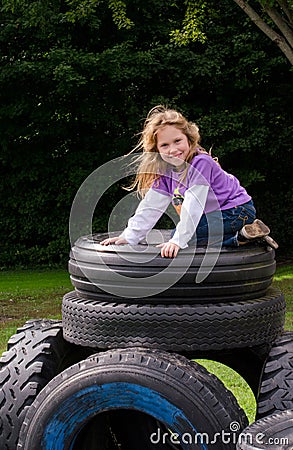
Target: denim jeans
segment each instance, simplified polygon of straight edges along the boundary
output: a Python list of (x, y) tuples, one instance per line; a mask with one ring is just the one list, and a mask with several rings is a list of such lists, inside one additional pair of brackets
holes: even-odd
[(238, 232), (245, 224), (249, 224), (253, 222), (256, 216), (256, 211), (252, 200), (244, 204), (230, 209), (203, 214), (197, 227), (196, 232), (188, 244), (191, 245), (204, 246), (208, 244), (211, 245), (220, 245), (230, 247), (238, 247), (239, 245), (237, 239)]

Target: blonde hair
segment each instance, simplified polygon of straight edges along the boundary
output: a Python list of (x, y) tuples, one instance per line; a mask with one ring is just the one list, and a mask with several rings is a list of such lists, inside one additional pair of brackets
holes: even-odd
[(200, 140), (199, 127), (194, 123), (190, 122), (180, 113), (175, 110), (166, 108), (162, 105), (158, 105), (150, 110), (144, 123), (143, 130), (139, 141), (135, 148), (129, 154), (142, 149), (142, 153), (135, 157), (132, 164), (137, 165), (136, 175), (134, 180), (127, 190), (131, 190), (135, 189), (142, 198), (160, 176), (166, 172), (168, 165), (161, 157), (157, 147), (157, 135), (158, 131), (168, 125), (174, 126), (186, 135), (190, 146), (190, 150), (185, 162), (185, 167), (181, 175), (183, 181), (185, 177), (188, 169), (188, 164), (195, 154), (207, 153), (199, 144)]

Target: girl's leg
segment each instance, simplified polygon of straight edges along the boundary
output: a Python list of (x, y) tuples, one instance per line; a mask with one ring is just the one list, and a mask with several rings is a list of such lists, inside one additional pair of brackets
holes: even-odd
[(196, 234), (189, 243), (191, 245), (197, 243), (197, 246), (218, 244), (222, 243), (223, 246), (236, 247), (239, 245), (237, 239), (238, 231), (246, 224), (252, 223), (257, 215), (252, 201), (249, 202), (240, 206), (226, 210), (213, 212), (202, 216), (197, 228)]
[(253, 223), (256, 217), (256, 211), (252, 201), (237, 207), (222, 211), (223, 220), (224, 224), (225, 235), (236, 235), (238, 231), (242, 229), (244, 225), (248, 224)]

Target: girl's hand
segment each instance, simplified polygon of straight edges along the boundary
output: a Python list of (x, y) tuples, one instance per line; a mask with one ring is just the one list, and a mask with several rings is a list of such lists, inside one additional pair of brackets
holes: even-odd
[(171, 242), (167, 242), (167, 243), (160, 244), (155, 247), (161, 247), (161, 256), (163, 257), (167, 257), (172, 258), (176, 257), (180, 248), (179, 246)]
[(112, 244), (117, 245), (128, 244), (128, 242), (124, 239), (118, 236), (119, 237), (108, 238), (100, 242), (101, 245), (108, 245)]

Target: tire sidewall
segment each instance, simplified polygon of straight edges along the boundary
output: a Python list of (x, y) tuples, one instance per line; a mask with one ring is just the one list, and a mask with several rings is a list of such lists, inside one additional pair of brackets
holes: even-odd
[[(183, 449), (208, 449), (203, 443), (194, 444), (196, 433), (206, 433), (212, 438), (216, 430), (223, 430), (220, 416), (212, 413), (213, 401), (203, 395), (208, 391), (209, 381), (205, 384), (204, 376), (199, 373), (197, 381), (185, 371), (184, 367), (173, 364), (166, 366), (165, 360), (153, 358), (151, 365), (142, 363), (127, 362), (123, 364), (116, 359), (122, 352), (113, 352), (113, 363), (97, 366), (95, 358), (84, 361), (68, 369), (66, 375), (62, 374), (50, 383), (39, 396), (35, 402), (21, 434), (22, 444), (18, 449), (29, 450), (43, 450), (71, 449), (74, 441), (78, 433), (89, 420), (100, 413), (117, 409), (133, 409), (152, 416), (183, 439), (181, 444)], [(235, 448), (225, 444), (217, 448), (221, 449)], [(154, 440), (162, 437), (155, 435)], [(197, 382), (202, 388), (197, 389)]]
[(265, 249), (255, 245), (236, 249), (228, 248), (212, 249), (189, 247), (180, 251), (175, 259), (163, 258), (159, 255), (159, 250), (154, 245), (120, 246), (102, 246), (97, 243), (106, 235), (101, 234), (94, 238), (90, 236), (84, 236), (78, 239), (70, 251), (69, 271), (72, 284), (80, 295), (99, 300), (103, 295), (108, 302), (114, 296), (117, 302), (124, 302), (126, 298), (145, 303), (147, 298), (150, 303), (161, 303), (167, 295), (166, 303), (172, 301), (176, 303), (184, 301), (199, 303), (206, 301), (211, 303), (234, 300), (239, 301), (263, 295), (271, 284), (276, 265), (273, 249)]

